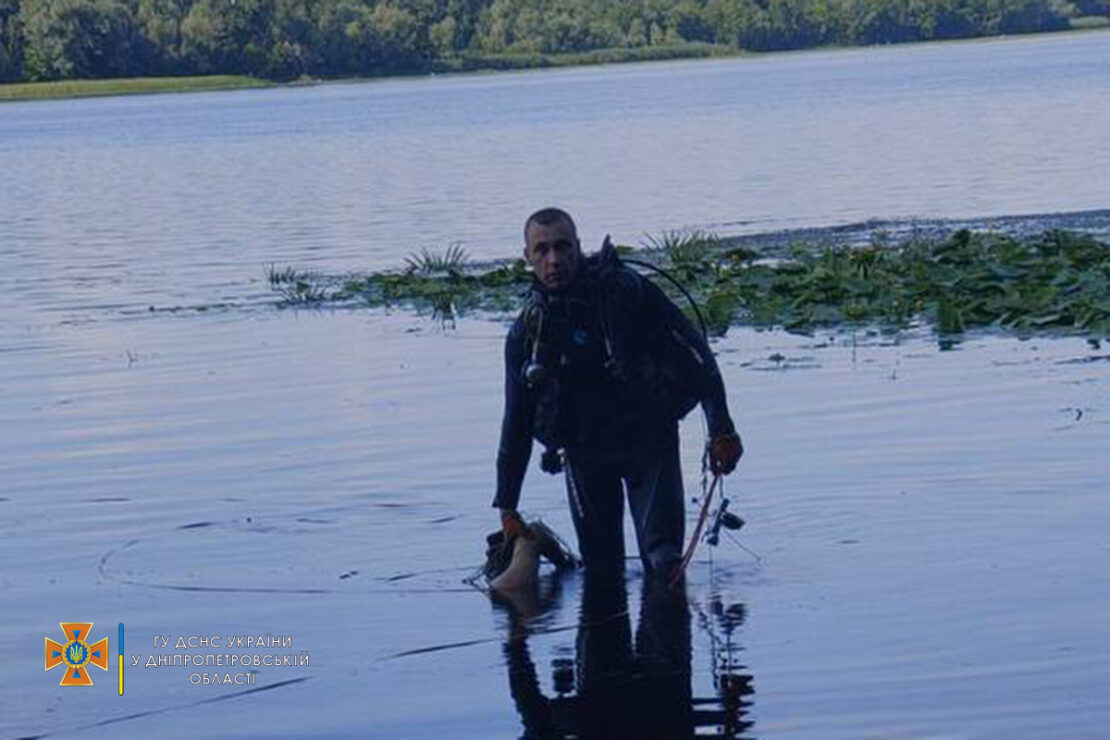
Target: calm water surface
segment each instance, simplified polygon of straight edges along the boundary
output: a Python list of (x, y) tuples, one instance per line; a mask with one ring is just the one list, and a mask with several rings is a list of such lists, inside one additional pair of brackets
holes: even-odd
[(0, 257), (17, 268), (4, 274), (5, 295), (67, 309), (240, 299), (268, 262), (293, 263), (331, 271), (394, 266), (412, 250), (461, 242), (474, 256), (503, 257), (517, 253), (521, 220), (540, 203), (561, 203), (578, 216), (586, 244), (599, 244), (606, 231), (628, 244), (664, 229), (695, 227), (728, 233), (826, 225), (875, 218), (983, 216), (1102, 209), (1110, 202), (1110, 32), (982, 42), (779, 55), (751, 59), (617, 66), (502, 75), (419, 79), (262, 91), (7, 104), (0, 109)]
[[(279, 310), (263, 279), (268, 262), (330, 272), (396, 266), (410, 250), (458, 241), (482, 258), (515, 253), (520, 219), (538, 203), (559, 202), (579, 213), (587, 242), (687, 226), (742, 233), (883, 218), (988, 216), (1107, 208), (1110, 164), (1110, 33), (535, 73), (330, 85), (315, 88), (0, 105), (0, 604), (0, 736), (519, 737), (528, 718), (525, 683), (549, 699), (576, 697), (591, 665), (614, 657), (590, 644), (678, 656), (690, 708), (720, 711), (727, 686), (736, 700), (718, 720), (739, 738), (1103, 738), (1110, 718), (1107, 603), (1110, 514), (1101, 462), (1110, 439), (1108, 350), (1078, 340), (975, 336), (943, 353), (925, 331), (897, 338), (850, 334), (807, 338), (737, 329), (715, 345), (749, 454), (725, 490), (748, 522), (739, 540), (762, 560), (729, 542), (701, 552), (680, 614), (644, 596), (635, 570), (617, 619), (579, 618), (588, 594), (574, 576), (534, 604), (496, 605), (461, 581), (482, 558), (499, 418), (502, 323), (468, 318), (450, 330), (405, 312)], [(144, 668), (156, 635), (269, 634), (290, 635), (310, 666), (258, 669), (256, 691), (190, 684), (187, 668)], [(92, 690), (63, 689), (41, 668), (43, 636), (58, 640), (60, 620), (94, 621), (94, 640), (127, 624), (127, 694), (115, 696), (115, 674), (94, 670)], [(531, 470), (523, 504), (570, 534), (559, 480)], [(688, 490), (696, 490), (701, 424), (693, 415), (682, 431)]]

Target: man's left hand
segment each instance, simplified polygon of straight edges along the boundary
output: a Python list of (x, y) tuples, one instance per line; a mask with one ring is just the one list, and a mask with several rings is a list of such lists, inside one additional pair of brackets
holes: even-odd
[(502, 509), (500, 515), (502, 527), (502, 531), (508, 539), (519, 536), (523, 536), (530, 539), (531, 534), (526, 524), (521, 516), (517, 511), (509, 509)]
[(708, 445), (710, 469), (713, 474), (726, 475), (733, 471), (743, 454), (743, 447), (739, 434), (734, 434), (723, 435), (711, 438)]

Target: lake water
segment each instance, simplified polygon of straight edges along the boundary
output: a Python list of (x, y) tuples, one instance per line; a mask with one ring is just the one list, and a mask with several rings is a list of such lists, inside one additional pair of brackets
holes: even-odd
[[(483, 557), (499, 419), (503, 322), (467, 317), (452, 330), (402, 310), (281, 310), (264, 279), (268, 263), (332, 273), (397, 266), (410, 251), (458, 242), (482, 259), (515, 255), (521, 219), (539, 204), (560, 203), (578, 215), (587, 244), (686, 227), (741, 234), (877, 220), (984, 218), (1058, 212), (1066, 225), (1110, 206), (1110, 33), (977, 42), (223, 93), (0, 105), (0, 536), (0, 736), (517, 737), (536, 719), (529, 706), (566, 706), (599, 656), (589, 645), (673, 644), (691, 720), (741, 738), (1103, 738), (1108, 720), (1110, 508), (1102, 463), (1110, 438), (1110, 355), (1081, 339), (973, 336), (946, 352), (923, 330), (897, 337), (829, 333), (810, 338), (736, 328), (715, 345), (748, 453), (725, 490), (748, 523), (736, 543), (700, 549), (682, 609), (659, 608), (632, 571), (626, 600), (596, 619), (577, 576), (516, 611), (461, 583)], [(258, 667), (254, 686), (191, 686), (192, 668), (145, 666), (149, 656), (228, 651), (172, 649), (177, 636), (290, 635), (293, 645), (262, 654), (311, 654), (309, 666)], [(43, 672), (43, 637), (61, 641), (60, 621), (93, 621), (93, 641), (126, 624), (126, 695), (117, 697), (115, 673), (92, 668), (92, 690), (59, 689), (60, 669)], [(560, 481), (531, 470), (523, 506), (570, 535)], [(701, 427), (695, 413), (682, 429), (687, 490), (696, 491)]]

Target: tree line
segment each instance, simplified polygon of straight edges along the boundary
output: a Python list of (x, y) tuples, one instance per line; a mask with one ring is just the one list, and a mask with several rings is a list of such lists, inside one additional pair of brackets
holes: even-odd
[(492, 59), (506, 55), (555, 55), (603, 49), (645, 49), (701, 43), (741, 50), (766, 51), (826, 45), (856, 45), (1060, 30), (1078, 15), (1110, 15), (1109, 0), (0, 0), (0, 81), (208, 74), (244, 74), (273, 79), (371, 75), (448, 69), (451, 61)]

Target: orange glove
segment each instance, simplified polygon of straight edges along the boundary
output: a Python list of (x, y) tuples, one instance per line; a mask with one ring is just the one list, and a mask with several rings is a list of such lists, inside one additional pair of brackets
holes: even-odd
[(743, 454), (743, 445), (738, 434), (734, 433), (727, 435), (722, 435), (710, 439), (708, 446), (710, 469), (713, 474), (726, 475), (733, 471)]
[(507, 539), (518, 536), (531, 537), (531, 533), (523, 519), (517, 511), (509, 509), (502, 509), (500, 518), (502, 531)]

